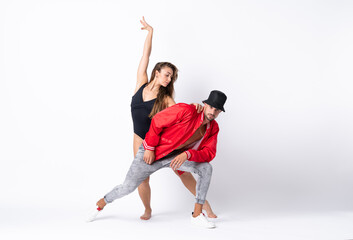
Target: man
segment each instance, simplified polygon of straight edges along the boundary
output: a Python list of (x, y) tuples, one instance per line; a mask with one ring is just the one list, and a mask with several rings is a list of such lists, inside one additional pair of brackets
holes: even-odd
[(88, 221), (93, 221), (97, 215), (105, 206), (105, 205), (134, 191), (142, 181), (156, 171), (165, 167), (170, 167), (174, 170), (187, 171), (199, 175), (196, 187), (196, 201), (193, 213), (191, 217), (191, 222), (196, 225), (208, 228), (215, 228), (214, 223), (210, 222), (202, 213), (202, 207), (205, 201), (212, 174), (212, 167), (209, 163), (216, 155), (217, 138), (219, 130), (218, 124), (215, 120), (221, 111), (225, 111), (223, 106), (227, 98), (223, 92), (215, 90), (210, 93), (208, 100), (202, 101), (205, 104), (203, 112), (197, 114), (196, 107), (182, 103), (172, 106), (158, 113), (153, 117), (150, 128), (131, 165), (123, 184), (117, 186), (97, 202), (97, 209), (93, 212)]

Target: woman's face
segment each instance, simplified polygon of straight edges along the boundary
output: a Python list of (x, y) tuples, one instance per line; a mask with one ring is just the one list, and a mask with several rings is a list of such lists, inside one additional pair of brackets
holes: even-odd
[(160, 85), (164, 87), (167, 87), (170, 82), (171, 82), (173, 74), (173, 70), (169, 67), (163, 67), (160, 72), (158, 70), (156, 73), (157, 80)]

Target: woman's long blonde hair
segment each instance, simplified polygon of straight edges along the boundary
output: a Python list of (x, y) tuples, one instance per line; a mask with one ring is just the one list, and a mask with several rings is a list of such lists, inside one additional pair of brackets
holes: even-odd
[(167, 85), (167, 87), (160, 86), (159, 91), (157, 95), (157, 97), (151, 112), (149, 116), (151, 118), (160, 111), (168, 107), (166, 99), (168, 96), (172, 98), (174, 98), (174, 82), (177, 80), (178, 76), (178, 70), (175, 65), (172, 64), (168, 62), (161, 62), (157, 63), (152, 71), (151, 77), (149, 83), (150, 83), (154, 80), (156, 71), (161, 72), (161, 71), (164, 67), (168, 67), (172, 69), (173, 73), (171, 78), (171, 82)]

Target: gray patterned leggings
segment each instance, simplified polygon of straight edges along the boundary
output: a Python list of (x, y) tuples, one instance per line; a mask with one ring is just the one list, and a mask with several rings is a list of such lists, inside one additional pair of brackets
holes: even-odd
[[(132, 163), (124, 181), (124, 183), (115, 187), (108, 193), (104, 197), (105, 203), (110, 203), (117, 199), (129, 194), (135, 190), (146, 178), (158, 170), (166, 167), (170, 167), (171, 162), (180, 152), (174, 152), (161, 159), (156, 161), (150, 165), (143, 161), (143, 156), (145, 151), (142, 144), (141, 145)], [(212, 174), (212, 166), (208, 162), (200, 163), (186, 160), (177, 170), (198, 174), (199, 178), (196, 185), (196, 203), (204, 204), (209, 186)]]

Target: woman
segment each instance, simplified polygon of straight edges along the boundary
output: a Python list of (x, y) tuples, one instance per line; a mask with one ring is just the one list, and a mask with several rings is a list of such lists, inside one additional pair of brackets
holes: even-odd
[[(143, 26), (141, 30), (147, 30), (148, 34), (144, 44), (143, 55), (138, 66), (136, 88), (132, 98), (131, 107), (134, 128), (133, 147), (134, 156), (135, 156), (145, 136), (149, 129), (152, 117), (160, 111), (175, 104), (173, 97), (174, 93), (174, 83), (178, 76), (178, 70), (173, 64), (166, 62), (157, 63), (152, 72), (150, 80), (148, 83), (147, 69), (151, 52), (152, 44), (153, 29), (149, 24), (148, 26), (144, 18), (140, 21)], [(139, 195), (145, 207), (145, 212), (140, 218), (143, 220), (147, 220), (151, 218), (152, 209), (150, 204), (151, 200), (151, 191), (148, 178), (143, 181), (138, 188)], [(183, 183), (194, 196), (196, 192), (196, 182), (192, 174), (186, 172), (180, 175), (176, 170), (175, 172)], [(216, 218), (217, 216), (213, 212), (207, 200), (204, 205), (204, 209), (210, 218)], [(97, 206), (101, 209), (106, 205), (103, 198), (97, 202)], [(201, 106), (197, 104), (193, 104), (201, 111)]]

